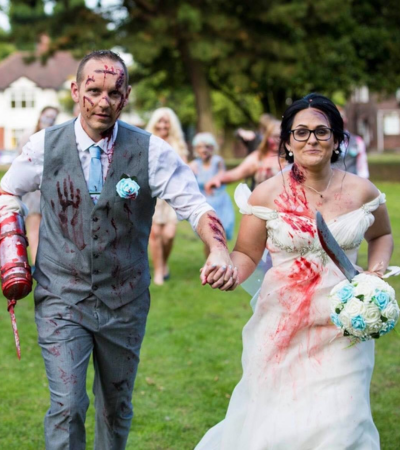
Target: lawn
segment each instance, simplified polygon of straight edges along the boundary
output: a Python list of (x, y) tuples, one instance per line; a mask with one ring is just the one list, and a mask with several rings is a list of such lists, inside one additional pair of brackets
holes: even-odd
[[(231, 392), (241, 376), (241, 329), (251, 315), (248, 295), (241, 288), (231, 293), (222, 293), (200, 285), (198, 280), (199, 268), (202, 264), (202, 246), (186, 222), (179, 225), (179, 231), (171, 261), (171, 280), (162, 287), (152, 286), (152, 304), (134, 396), (135, 417), (127, 449), (142, 450), (193, 449), (206, 430), (224, 417)], [(0, 449), (5, 450), (44, 449), (43, 417), (48, 407), (48, 389), (43, 365), (36, 339), (32, 295), (19, 302), (16, 311), (22, 347), (22, 360), (17, 360), (11, 328), (4, 297), (0, 315)], [(394, 332), (376, 343), (376, 365), (372, 385), (371, 399), (374, 418), (380, 432), (383, 450), (399, 449), (400, 438), (400, 362), (398, 354), (400, 339)], [(387, 194), (388, 205), (391, 216), (395, 242), (400, 243), (400, 207), (397, 201), (400, 195), (400, 184), (378, 183), (378, 187)], [(94, 416), (92, 395), (87, 425), (88, 448), (93, 448)], [(397, 246), (391, 263), (400, 265), (400, 246)], [(390, 281), (400, 294), (400, 277)], [(365, 247), (363, 245), (360, 260), (363, 265), (366, 260)], [(90, 391), (93, 372), (91, 368), (87, 380)]]

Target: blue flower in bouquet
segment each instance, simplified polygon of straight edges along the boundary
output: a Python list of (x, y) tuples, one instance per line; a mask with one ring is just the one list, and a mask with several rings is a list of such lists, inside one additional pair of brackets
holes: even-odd
[(361, 315), (357, 315), (351, 319), (351, 324), (354, 329), (359, 330), (363, 330), (366, 328), (366, 324), (362, 316)]
[(352, 298), (354, 293), (354, 289), (352, 285), (351, 284), (347, 284), (349, 285), (346, 285), (335, 294), (340, 298), (340, 300), (344, 303), (345, 303)]
[(341, 322), (338, 314), (331, 314), (331, 320), (336, 327), (341, 328), (342, 326), (342, 322)]
[(123, 176), (116, 186), (116, 190), (118, 194), (121, 198), (130, 199), (136, 199), (140, 189), (140, 187), (136, 181), (132, 178), (127, 176), (128, 175), (123, 175)]
[(396, 322), (392, 320), (389, 320), (386, 324), (386, 328), (383, 330), (382, 330), (379, 332), (380, 336), (384, 335), (388, 333), (392, 330), (394, 329)]
[(389, 294), (383, 291), (377, 289), (375, 294), (374, 297), (375, 302), (379, 308), (381, 310), (385, 309), (387, 306), (390, 300)]

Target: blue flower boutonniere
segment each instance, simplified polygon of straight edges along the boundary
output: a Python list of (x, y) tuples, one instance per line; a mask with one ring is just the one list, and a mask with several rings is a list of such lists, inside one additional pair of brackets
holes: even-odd
[(137, 182), (137, 177), (131, 177), (123, 173), (119, 182), (117, 183), (116, 188), (117, 193), (121, 198), (130, 199), (134, 200), (138, 196), (140, 188), (139, 184)]

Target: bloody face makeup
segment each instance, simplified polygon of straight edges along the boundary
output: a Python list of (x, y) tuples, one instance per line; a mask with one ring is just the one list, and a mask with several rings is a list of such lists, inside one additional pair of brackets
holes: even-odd
[(102, 139), (105, 132), (114, 125), (120, 114), (123, 108), (127, 104), (131, 86), (125, 87), (125, 79), (123, 66), (118, 62), (112, 61), (108, 59), (98, 60), (93, 59), (88, 61), (84, 67), (82, 81), (79, 86), (75, 81), (71, 86), (71, 94), (75, 102), (79, 103), (81, 114), (81, 123), (83, 128), (90, 137), (96, 142)]
[[(288, 146), (293, 153), (294, 161), (300, 166), (307, 168), (315, 167), (329, 163), (331, 159), (335, 144), (333, 134), (329, 140), (317, 140), (315, 133), (311, 133), (309, 137), (306, 141), (299, 141), (294, 138), (292, 132)], [(320, 128), (330, 128), (330, 124), (328, 119), (324, 113), (317, 109), (313, 108), (308, 108), (297, 113), (293, 120), (292, 130), (316, 130)]]

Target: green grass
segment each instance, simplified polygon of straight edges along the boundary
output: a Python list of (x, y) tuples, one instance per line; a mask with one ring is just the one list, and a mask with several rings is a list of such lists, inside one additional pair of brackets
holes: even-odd
[[(222, 293), (199, 285), (198, 271), (203, 262), (202, 244), (197, 240), (187, 223), (181, 223), (171, 261), (171, 280), (162, 287), (152, 286), (152, 303), (134, 395), (135, 417), (127, 449), (143, 450), (192, 449), (207, 429), (224, 417), (231, 392), (241, 376), (241, 331), (250, 316), (249, 297), (241, 288), (231, 293)], [(15, 352), (13, 337), (5, 300), (0, 298), (3, 305), (0, 312), (0, 449), (5, 450), (44, 449), (43, 428), (43, 417), (48, 407), (47, 382), (37, 340), (34, 319), (33, 298), (29, 297), (19, 302), (16, 311), (22, 347), (22, 360), (18, 361)], [(400, 362), (398, 356), (400, 337), (392, 333), (376, 343), (376, 363), (372, 385), (372, 404), (374, 419), (380, 432), (383, 450), (397, 450), (400, 440)], [(378, 187), (387, 194), (388, 205), (391, 216), (395, 242), (400, 244), (400, 207), (397, 202), (400, 195), (400, 184), (378, 183)], [(93, 448), (94, 419), (92, 394), (87, 421), (88, 448)], [(400, 247), (396, 246), (392, 264), (400, 264)], [(391, 280), (391, 284), (400, 292), (400, 277)], [(91, 367), (88, 376), (88, 390), (90, 391), (94, 371)], [(365, 246), (362, 246), (360, 261), (365, 264)]]

